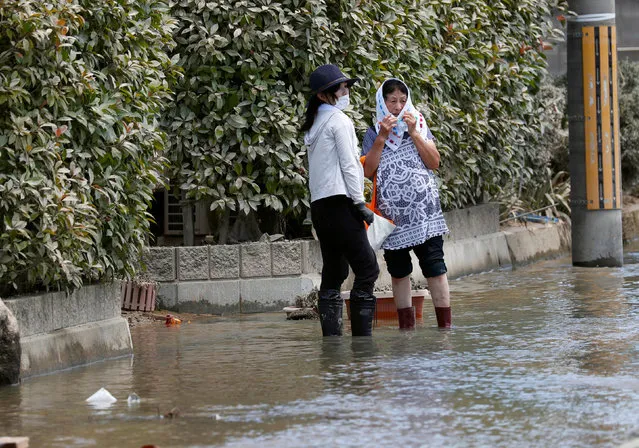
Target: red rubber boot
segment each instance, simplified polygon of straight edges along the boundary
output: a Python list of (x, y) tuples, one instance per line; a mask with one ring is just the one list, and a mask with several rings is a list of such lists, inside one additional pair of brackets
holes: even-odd
[(398, 314), (399, 326), (400, 329), (406, 329), (406, 330), (415, 328), (416, 319), (415, 312), (415, 307), (409, 307), (405, 308), (399, 309), (397, 311)]
[(452, 319), (451, 312), (451, 307), (435, 307), (436, 318), (439, 328), (451, 328), (451, 323)]

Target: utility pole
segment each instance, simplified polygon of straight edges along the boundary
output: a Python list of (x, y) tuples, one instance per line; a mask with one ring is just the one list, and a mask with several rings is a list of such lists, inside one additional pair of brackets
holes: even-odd
[(567, 49), (569, 140), (571, 185), (572, 261), (575, 266), (596, 267), (614, 267), (623, 265), (623, 253), (621, 204), (621, 171), (617, 77), (617, 54), (614, 0), (569, 0), (570, 10), (577, 14), (568, 20)]

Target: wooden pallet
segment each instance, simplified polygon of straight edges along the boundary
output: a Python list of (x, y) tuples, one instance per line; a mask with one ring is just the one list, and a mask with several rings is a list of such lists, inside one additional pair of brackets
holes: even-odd
[(150, 283), (142, 284), (132, 281), (127, 281), (122, 283), (121, 292), (121, 308), (125, 310), (150, 311), (155, 310), (157, 289), (157, 285)]

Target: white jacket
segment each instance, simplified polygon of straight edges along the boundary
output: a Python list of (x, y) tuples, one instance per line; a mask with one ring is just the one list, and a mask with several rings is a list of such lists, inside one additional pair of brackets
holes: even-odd
[(319, 108), (312, 127), (306, 134), (304, 141), (309, 148), (308, 152), (309, 168), (309, 184), (311, 196), (311, 202), (327, 197), (338, 195), (345, 195), (351, 198), (354, 203), (364, 202), (364, 179), (363, 168), (359, 160), (360, 151), (353, 123), (347, 115), (335, 107), (327, 104), (322, 104)]

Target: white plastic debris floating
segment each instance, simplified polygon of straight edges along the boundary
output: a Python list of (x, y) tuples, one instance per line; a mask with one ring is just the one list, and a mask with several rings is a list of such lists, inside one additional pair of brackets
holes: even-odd
[(127, 401), (127, 402), (129, 406), (139, 404), (140, 400), (140, 398), (136, 393), (132, 393), (128, 396)]
[(117, 400), (109, 391), (104, 388), (101, 388), (91, 396), (85, 400), (86, 402), (97, 408), (107, 408), (111, 405), (117, 401)]

